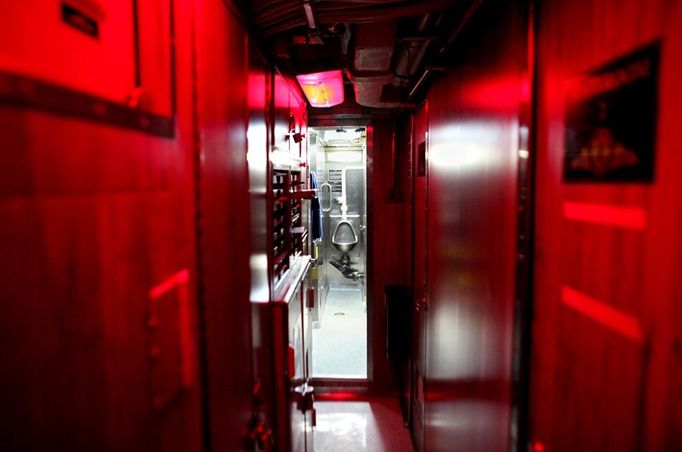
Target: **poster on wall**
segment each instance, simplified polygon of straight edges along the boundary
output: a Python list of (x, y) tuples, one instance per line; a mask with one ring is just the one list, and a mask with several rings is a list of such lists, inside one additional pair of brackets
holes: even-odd
[(658, 81), (660, 46), (656, 43), (635, 51), (586, 74), (567, 85), (564, 148), (564, 169), (563, 176), (565, 182), (652, 182), (654, 178), (654, 164), (656, 137)]

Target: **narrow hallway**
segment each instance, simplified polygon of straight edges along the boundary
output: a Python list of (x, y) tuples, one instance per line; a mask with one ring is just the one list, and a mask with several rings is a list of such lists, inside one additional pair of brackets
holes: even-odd
[(682, 452), (682, 176), (682, 0), (0, 0), (0, 387), (0, 452)]

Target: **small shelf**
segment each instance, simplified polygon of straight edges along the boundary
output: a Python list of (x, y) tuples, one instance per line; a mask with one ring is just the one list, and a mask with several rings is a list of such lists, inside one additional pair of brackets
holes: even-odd
[(307, 230), (305, 209), (309, 206), (302, 201), (314, 197), (315, 190), (306, 189), (307, 171), (298, 166), (285, 169), (281, 168), (271, 168), (271, 191), (268, 197), (270, 203), (271, 219), (271, 232), (270, 259), (271, 273), (274, 285), (280, 281), (291, 267), (297, 256), (302, 255), (307, 249), (308, 232)]

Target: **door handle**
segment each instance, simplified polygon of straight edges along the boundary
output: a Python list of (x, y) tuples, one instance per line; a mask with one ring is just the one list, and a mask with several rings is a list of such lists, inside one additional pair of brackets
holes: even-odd
[(294, 388), (294, 395), (296, 404), (299, 411), (305, 412), (309, 411), (313, 409), (314, 399), (314, 388), (308, 384), (305, 383), (301, 385)]
[(326, 209), (325, 207), (321, 205), (321, 210), (324, 212), (329, 212), (332, 208), (332, 185), (327, 182), (325, 182), (320, 185), (319, 189), (320, 191), (320, 195), (322, 192), (324, 187), (327, 187), (329, 191), (329, 199), (328, 206)]

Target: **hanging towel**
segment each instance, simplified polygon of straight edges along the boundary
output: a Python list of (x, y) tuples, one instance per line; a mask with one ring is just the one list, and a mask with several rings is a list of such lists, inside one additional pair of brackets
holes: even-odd
[[(312, 241), (319, 240), (322, 236), (323, 231), (322, 220), (322, 215), (319, 198), (316, 195), (311, 201), (310, 221), (311, 237)], [(310, 174), (310, 188), (317, 190), (319, 187), (316, 174), (311, 171)]]

